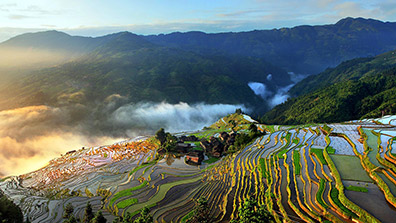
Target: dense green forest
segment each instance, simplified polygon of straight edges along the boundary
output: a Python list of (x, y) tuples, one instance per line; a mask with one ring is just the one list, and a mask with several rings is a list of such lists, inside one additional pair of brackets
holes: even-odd
[(297, 96), (309, 93), (321, 88), (326, 87), (339, 82), (351, 80), (357, 80), (362, 77), (372, 75), (394, 67), (396, 64), (396, 58), (395, 51), (392, 51), (379, 55), (375, 57), (361, 58), (357, 58), (352, 60), (346, 61), (334, 68), (328, 68), (323, 72), (317, 75), (312, 75), (306, 78), (300, 82), (290, 89), (289, 93), (293, 96)]
[[(387, 62), (385, 55), (382, 55), (371, 60), (367, 59), (355, 60), (347, 62), (332, 70), (333, 80), (337, 79), (340, 81), (327, 87), (321, 88), (313, 92), (294, 98), (289, 99), (287, 102), (277, 106), (262, 117), (262, 121), (266, 123), (287, 124), (307, 123), (338, 122), (366, 118), (378, 117), (383, 114), (395, 114), (396, 110), (396, 65), (390, 68), (390, 63)], [(330, 72), (326, 71), (318, 76), (325, 76)], [(356, 75), (346, 78), (348, 73), (352, 73)], [(382, 66), (377, 62), (381, 60), (385, 62)], [(313, 85), (313, 89), (318, 88), (317, 85)], [(386, 55), (393, 55), (392, 51)], [(349, 68), (345, 64), (352, 64)], [(396, 63), (392, 57), (392, 63)], [(373, 69), (367, 69), (370, 65)], [(339, 71), (338, 75), (336, 75), (336, 71)]]

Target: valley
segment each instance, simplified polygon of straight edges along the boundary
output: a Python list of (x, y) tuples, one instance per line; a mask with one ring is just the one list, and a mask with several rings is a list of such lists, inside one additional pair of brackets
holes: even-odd
[[(367, 18), (346, 17), (321, 25), (299, 25), (289, 28), (211, 33), (198, 31), (178, 32), (145, 35), (121, 30), (88, 36), (75, 36), (61, 31), (49, 30), (19, 35), (0, 43), (0, 222), (62, 222), (66, 223), (131, 222), (262, 222), (266, 220), (251, 220), (250, 214), (260, 214), (276, 222), (390, 222), (394, 222), (396, 209), (396, 23)], [(251, 9), (231, 15), (235, 17), (259, 13)]]

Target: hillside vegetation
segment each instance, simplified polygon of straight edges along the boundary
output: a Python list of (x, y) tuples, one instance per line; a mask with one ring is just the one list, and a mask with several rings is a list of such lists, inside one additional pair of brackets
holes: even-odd
[(374, 57), (362, 58), (358, 58), (341, 63), (340, 65), (334, 68), (330, 68), (321, 73), (317, 75), (312, 75), (304, 79), (291, 88), (289, 92), (292, 96), (297, 96), (306, 94), (315, 91), (315, 90), (329, 86), (335, 83), (351, 80), (358, 80), (363, 77), (374, 75), (386, 70), (393, 68), (396, 64), (396, 58), (395, 51), (391, 51)]
[[(396, 48), (396, 34), (395, 23), (359, 18), (345, 18), (333, 25), (313, 26), (305, 26), (268, 30), (257, 30), (249, 32), (209, 34), (199, 32), (177, 33), (153, 36), (140, 36), (127, 32), (122, 32), (94, 38), (73, 36), (57, 31), (50, 31), (24, 34), (13, 38), (0, 44), (0, 55), (7, 55), (0, 59), (0, 110), (33, 105), (64, 105), (65, 101), (85, 105), (95, 101), (102, 101), (112, 95), (122, 96), (124, 103), (134, 103), (144, 101), (166, 101), (170, 103), (186, 102), (191, 103), (197, 102), (239, 104), (256, 108), (255, 112), (267, 110), (267, 104), (246, 85), (250, 82), (259, 82), (264, 84), (266, 88), (264, 94), (273, 96), (292, 83), (290, 75), (285, 71), (292, 71), (296, 73), (317, 73), (328, 67), (335, 66), (347, 59), (376, 55)], [(358, 69), (353, 65), (371, 61), (367, 58), (347, 62), (334, 69), (326, 70), (325, 74), (308, 79), (297, 85), (290, 91), (294, 97), (347, 79), (358, 78), (360, 74), (382, 66), (381, 58), (378, 57), (379, 67), (375, 61)], [(337, 77), (341, 68), (348, 78)]]
[[(166, 101), (170, 103), (177, 103), (181, 101), (191, 103), (197, 102), (257, 105), (262, 106), (263, 102), (246, 84), (251, 81), (261, 82), (269, 86), (268, 90), (275, 92), (278, 87), (285, 86), (291, 83), (289, 76), (285, 71), (270, 64), (260, 59), (236, 57), (208, 56), (203, 56), (190, 52), (156, 45), (149, 42), (136, 35), (125, 32), (117, 35), (105, 44), (98, 47), (91, 52), (71, 62), (61, 65), (36, 71), (9, 84), (1, 90), (4, 100), (1, 107), (16, 107), (34, 104), (45, 104), (56, 105), (64, 102), (64, 95), (79, 95), (78, 102), (84, 104), (94, 101), (105, 100), (108, 96), (117, 94), (126, 98), (128, 102), (152, 101), (157, 102)], [(270, 72), (273, 78), (268, 81), (267, 76)], [(10, 105), (10, 97), (14, 104)]]
[(303, 92), (313, 88), (313, 92), (294, 98), (290, 99), (286, 102), (277, 106), (269, 112), (264, 115), (263, 121), (267, 123), (288, 124), (320, 122), (336, 122), (381, 116), (383, 111), (384, 114), (394, 114), (396, 111), (396, 63), (394, 51), (372, 58), (358, 59), (346, 62), (335, 68), (324, 72), (310, 79), (306, 79), (300, 85), (296, 85), (295, 90), (303, 85)]

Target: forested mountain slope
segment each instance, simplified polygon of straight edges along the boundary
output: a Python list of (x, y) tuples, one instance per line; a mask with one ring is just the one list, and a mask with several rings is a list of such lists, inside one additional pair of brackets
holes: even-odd
[(302, 87), (301, 93), (313, 91), (291, 99), (286, 102), (276, 107), (264, 115), (263, 121), (269, 123), (278, 123), (287, 124), (321, 122), (337, 122), (372, 117), (378, 117), (384, 114), (394, 114), (396, 111), (396, 69), (395, 50), (373, 58), (358, 59), (346, 62), (335, 68), (326, 71), (312, 78), (308, 78), (292, 89), (296, 91), (297, 87)]
[[(269, 90), (276, 91), (277, 87), (285, 86), (291, 83), (289, 76), (285, 71), (266, 62), (261, 59), (240, 57), (204, 56), (178, 49), (160, 46), (149, 42), (132, 33), (125, 32), (119, 33), (104, 44), (97, 47), (92, 51), (73, 61), (53, 67), (35, 71), (23, 78), (11, 83), (3, 89), (3, 95), (7, 95), (2, 107), (16, 107), (34, 104), (45, 104), (56, 105), (64, 102), (65, 97), (70, 101), (76, 100), (80, 103), (87, 103), (97, 100), (103, 100), (112, 95), (116, 94), (127, 98), (128, 102), (151, 101), (167, 101), (171, 103), (186, 102), (228, 103), (237, 104), (261, 105), (265, 104), (246, 84), (251, 81), (262, 82), (269, 86)], [(267, 79), (268, 73), (272, 73), (272, 80)], [(11, 97), (14, 104), (8, 105)]]

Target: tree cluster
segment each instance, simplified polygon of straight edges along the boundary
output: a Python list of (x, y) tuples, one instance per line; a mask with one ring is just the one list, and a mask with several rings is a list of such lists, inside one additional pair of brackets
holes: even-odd
[[(373, 118), (396, 113), (396, 67), (374, 74), (368, 74), (357, 79), (346, 80), (298, 97), (290, 99), (286, 102), (277, 106), (272, 110), (264, 115), (261, 121), (268, 124), (294, 124), (317, 123), (329, 123), (346, 121), (351, 120), (358, 120), (364, 118)], [(359, 66), (365, 66), (368, 64), (364, 63)]]
[(127, 215), (124, 218), (120, 217), (116, 218), (113, 222), (114, 223), (153, 223), (153, 218), (150, 214), (150, 212), (149, 208), (145, 207), (140, 211), (140, 215), (137, 217), (132, 216), (128, 211)]
[(5, 223), (22, 223), (23, 221), (23, 215), (21, 209), (10, 200), (7, 197), (0, 189), (0, 222)]
[(163, 128), (162, 128), (158, 130), (155, 135), (156, 137), (160, 142), (160, 149), (170, 152), (174, 148), (175, 148), (177, 142), (177, 138), (168, 132), (165, 132)]
[(196, 204), (192, 212), (192, 214), (190, 218), (185, 222), (190, 223), (210, 223), (214, 222), (214, 220), (211, 215), (210, 213), (211, 211), (208, 205), (208, 200), (204, 197), (200, 197), (199, 199), (195, 201)]
[(245, 200), (243, 204), (239, 207), (238, 212), (238, 217), (231, 222), (234, 223), (266, 223), (273, 222), (274, 220), (273, 216), (266, 210), (265, 205), (259, 205), (257, 201), (258, 200), (252, 199), (254, 198), (250, 198), (246, 200)]
[(254, 123), (251, 123), (249, 126), (249, 133), (241, 133), (236, 136), (234, 144), (229, 150), (229, 153), (231, 153), (239, 150), (245, 147), (254, 140), (258, 137), (265, 135), (265, 132), (260, 132), (257, 127)]
[(75, 223), (79, 222), (86, 223), (106, 223), (107, 221), (104, 217), (102, 211), (99, 211), (94, 214), (90, 202), (88, 202), (84, 211), (84, 215), (82, 220), (79, 219), (74, 216), (73, 211), (74, 213), (74, 208), (72, 204), (70, 203), (67, 204), (64, 210), (63, 216), (64, 220), (65, 218), (64, 223)]

